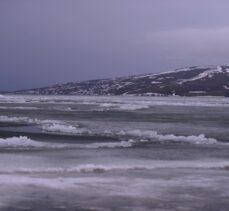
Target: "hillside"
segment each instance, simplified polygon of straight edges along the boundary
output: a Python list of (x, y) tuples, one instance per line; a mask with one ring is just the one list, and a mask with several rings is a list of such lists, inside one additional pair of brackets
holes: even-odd
[(92, 80), (80, 82), (74, 82), (63, 84), (53, 85), (53, 86), (34, 89), (18, 91), (15, 93), (20, 94), (25, 94), (66, 95), (124, 95), (128, 94), (139, 95), (175, 95), (173, 94), (184, 96), (202, 95), (225, 96), (229, 96), (229, 66), (209, 66), (203, 67), (198, 66), (194, 67), (183, 68), (172, 71), (155, 74), (155, 73), (137, 75), (126, 77)]

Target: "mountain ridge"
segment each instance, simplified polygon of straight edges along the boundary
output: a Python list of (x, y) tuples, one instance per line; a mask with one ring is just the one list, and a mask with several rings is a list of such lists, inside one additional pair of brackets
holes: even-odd
[(115, 78), (99, 79), (77, 82), (73, 82), (62, 84), (58, 84), (51, 86), (33, 89), (24, 90), (13, 92), (16, 94), (24, 94), (47, 95), (143, 95), (152, 96), (169, 95), (192, 96), (200, 95), (213, 96), (229, 96), (229, 66), (224, 65), (220, 66), (208, 65), (210, 66), (196, 66), (181, 68), (166, 72), (158, 73), (151, 73), (128, 76)]

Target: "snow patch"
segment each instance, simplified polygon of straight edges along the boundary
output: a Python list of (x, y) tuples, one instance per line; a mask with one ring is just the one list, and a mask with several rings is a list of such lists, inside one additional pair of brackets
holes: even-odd
[(217, 68), (209, 68), (209, 70), (207, 70), (192, 78), (188, 79), (184, 79), (178, 82), (178, 84), (182, 84), (187, 82), (199, 80), (206, 78), (211, 78), (216, 74), (223, 73), (223, 68), (220, 66), (215, 67)]

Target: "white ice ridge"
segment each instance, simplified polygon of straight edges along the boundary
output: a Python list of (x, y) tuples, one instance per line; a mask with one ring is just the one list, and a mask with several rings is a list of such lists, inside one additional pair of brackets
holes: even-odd
[(20, 122), (32, 124), (47, 124), (54, 123), (58, 123), (61, 121), (53, 120), (41, 120), (34, 118), (34, 119), (27, 117), (16, 117), (4, 116), (0, 116), (0, 122), (15, 122), (20, 123)]
[(43, 131), (56, 133), (75, 134), (80, 134), (85, 133), (89, 134), (90, 132), (90, 131), (84, 128), (80, 128), (78, 124), (72, 125), (70, 125), (64, 122), (56, 120), (46, 120), (34, 119), (27, 117), (16, 117), (0, 116), (0, 122), (15, 122), (20, 123), (37, 124), (40, 126)]
[(124, 110), (131, 111), (143, 109), (146, 109), (150, 107), (150, 105), (145, 102), (124, 103), (126, 102), (119, 103), (121, 102), (117, 103), (118, 102), (111, 103), (112, 102), (108, 103), (97, 103), (100, 108), (103, 108), (101, 109), (96, 109), (100, 111), (113, 110), (120, 110), (120, 111)]
[(63, 143), (65, 144), (58, 143), (42, 142), (33, 140), (25, 136), (19, 136), (21, 137), (2, 138), (0, 138), (0, 148), (5, 148), (9, 149), (13, 148), (20, 149), (62, 149), (81, 148), (88, 149), (107, 148), (114, 148), (127, 147), (131, 147), (131, 141), (115, 142), (98, 143), (84, 144), (71, 144)]
[(90, 133), (90, 131), (89, 131), (84, 128), (79, 128), (78, 125), (75, 126), (62, 124), (54, 123), (50, 124), (46, 124), (42, 126), (42, 128), (44, 131), (51, 132), (65, 133), (70, 134), (75, 134)]
[(9, 107), (4, 106), (0, 106), (0, 109), (8, 110), (12, 110), (10, 109), (15, 110), (39, 110), (39, 108), (38, 107), (34, 107), (24, 106), (26, 107), (20, 106), (17, 107), (13, 106), (15, 107), (11, 107), (7, 106)]
[(229, 90), (229, 86), (225, 85), (222, 87), (227, 90)]
[(0, 116), (0, 122), (29, 122), (30, 120), (30, 118), (26, 117), (14, 117), (4, 116)]
[(75, 144), (63, 144), (46, 142), (36, 141), (29, 138), (25, 136), (20, 136), (18, 137), (13, 137), (2, 139), (4, 138), (0, 138), (0, 148), (5, 148), (9, 149), (13, 148), (20, 149), (65, 149), (72, 148), (78, 146)]
[(11, 173), (22, 173), (26, 174), (39, 173), (103, 173), (109, 171), (118, 171), (139, 170), (143, 170), (166, 169), (223, 169), (227, 170), (229, 167), (229, 161), (221, 160), (210, 160), (200, 161), (202, 160), (196, 161), (190, 161), (192, 160), (184, 161), (156, 161), (155, 160), (148, 162), (149, 161), (144, 161), (144, 163), (136, 161), (136, 164), (117, 164), (111, 165), (89, 164), (84, 164), (66, 168), (60, 167), (33, 168), (18, 168), (10, 170), (2, 171), (0, 171), (1, 174), (6, 173), (10, 174)]
[[(162, 134), (158, 134), (158, 132), (149, 130), (144, 131), (138, 130), (130, 130), (128, 131), (121, 131), (117, 133), (117, 135), (124, 136), (136, 137), (141, 138), (140, 142), (156, 142), (160, 141), (183, 142), (195, 144), (214, 144), (219, 143), (216, 139), (212, 138), (208, 138), (203, 134), (197, 135), (183, 136), (171, 134), (167, 134), (163, 135)], [(132, 140), (132, 144), (133, 144), (137, 141)]]
[[(213, 144), (220, 143), (216, 139), (207, 137), (203, 134), (197, 135), (184, 136), (171, 134), (160, 134), (156, 131), (146, 130), (147, 131), (137, 130), (128, 130), (130, 131), (111, 132), (105, 135), (130, 137), (132, 139), (120, 142), (102, 143), (95, 143), (88, 146), (92, 148), (101, 147), (113, 148), (118, 147), (130, 147), (137, 144), (147, 142), (163, 142), (167, 141), (176, 142), (183, 142), (195, 144)], [(88, 134), (92, 134), (92, 132), (84, 128), (80, 128), (76, 123), (74, 126), (60, 121), (54, 120), (45, 120), (33, 119), (26, 117), (16, 117), (0, 116), (0, 122), (23, 122), (31, 124), (38, 124), (43, 130), (47, 132), (67, 134), (82, 134), (84, 133)], [(94, 135), (100, 135), (95, 133)]]
[(0, 148), (4, 148), (31, 149), (29, 148), (36, 149), (73, 149), (82, 148), (87, 149), (110, 148), (127, 148), (136, 146), (147, 143), (153, 143), (169, 141), (173, 142), (177, 142), (193, 144), (218, 144), (229, 145), (226, 143), (220, 143), (215, 139), (211, 138), (207, 138), (203, 135), (195, 136), (178, 136), (171, 134), (166, 135), (162, 135), (152, 131), (146, 131), (140, 132), (142, 131), (134, 130), (136, 131), (121, 132), (118, 134), (123, 136), (140, 137), (138, 140), (133, 138), (126, 141), (114, 142), (98, 142), (87, 144), (81, 144), (73, 143), (75, 144), (62, 143), (64, 144), (58, 143), (42, 142), (33, 140), (23, 136), (17, 137), (5, 138), (7, 139), (0, 138)]
[(14, 137), (3, 139), (2, 137), (0, 140), (0, 147), (3, 148), (18, 148), (27, 147), (25, 148), (29, 147), (38, 148), (44, 147), (44, 144), (41, 142), (34, 141), (30, 139), (29, 138), (24, 136), (19, 136), (21, 137)]

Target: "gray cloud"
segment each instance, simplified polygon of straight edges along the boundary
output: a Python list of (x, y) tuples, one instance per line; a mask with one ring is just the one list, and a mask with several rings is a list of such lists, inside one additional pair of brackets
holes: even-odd
[(196, 65), (212, 64), (223, 63), (228, 60), (229, 48), (227, 48), (227, 44), (229, 44), (229, 26), (224, 28), (185, 28), (177, 30), (155, 32), (146, 34), (144, 39), (145, 45), (150, 46), (157, 49), (164, 55), (165, 61), (167, 60), (168, 64), (174, 61), (179, 65), (186, 63), (189, 65), (191, 60), (192, 64), (196, 63)]
[(126, 0), (98, 0), (94, 1), (76, 0), (41, 0), (37, 1), (17, 0), (1, 0), (0, 5), (0, 70), (1, 74), (0, 81), (0, 90), (11, 90), (42, 86), (57, 83), (98, 78), (111, 77), (148, 72), (158, 72), (191, 65), (228, 64), (229, 19), (228, 8), (229, 4), (228, 0)]

